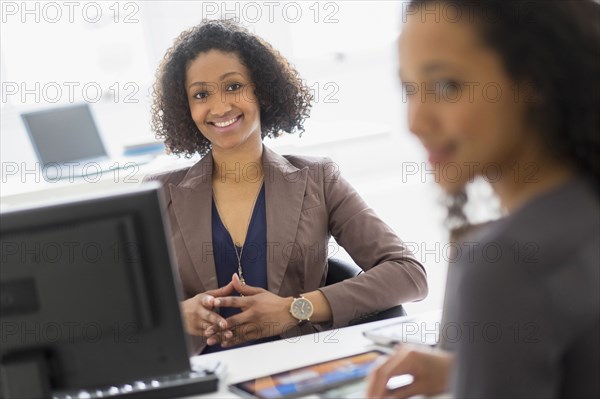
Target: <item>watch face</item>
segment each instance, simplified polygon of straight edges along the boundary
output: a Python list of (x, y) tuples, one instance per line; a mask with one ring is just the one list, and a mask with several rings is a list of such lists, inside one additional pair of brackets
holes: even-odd
[(312, 305), (310, 301), (304, 298), (298, 298), (293, 302), (292, 306), (291, 311), (294, 317), (300, 320), (305, 320), (309, 319), (312, 314), (313, 310)]

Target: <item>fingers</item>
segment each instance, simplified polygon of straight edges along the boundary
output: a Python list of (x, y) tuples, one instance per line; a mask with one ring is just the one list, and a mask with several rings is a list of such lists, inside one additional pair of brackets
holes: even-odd
[[(203, 307), (199, 307), (197, 310), (197, 314), (202, 321), (210, 325), (217, 326), (221, 328), (226, 328), (227, 326), (226, 320), (222, 316), (217, 313), (207, 309)], [(215, 303), (214, 302), (214, 298), (210, 299)], [(208, 326), (204, 327), (207, 328)]]
[(242, 312), (234, 315), (227, 318), (226, 321), (228, 328), (233, 329), (239, 328), (242, 325), (251, 323), (252, 324), (256, 324), (251, 322), (253, 322), (253, 315), (249, 314), (251, 312), (249, 311), (245, 311), (247, 312)]
[(218, 331), (216, 332), (207, 339), (207, 345), (211, 346), (233, 337), (233, 332), (230, 330), (225, 330), (223, 331)]
[(225, 319), (217, 313), (209, 311), (205, 309), (198, 309), (197, 313), (196, 322), (192, 326), (191, 330), (194, 335), (199, 335), (209, 337), (214, 334), (218, 331), (223, 330), (227, 328), (227, 324)]
[(224, 347), (236, 345), (259, 337), (259, 327), (254, 323), (249, 322), (251, 318), (244, 313), (241, 313), (226, 319), (228, 329), (224, 330), (215, 330), (213, 325), (206, 330), (211, 333), (207, 342), (208, 345), (213, 345), (219, 343)]
[(223, 338), (221, 344), (224, 347), (229, 347), (241, 344), (249, 341), (254, 340), (261, 338), (261, 332), (259, 328), (253, 322), (248, 324), (243, 324), (238, 326), (238, 328), (234, 329), (232, 336), (228, 338), (226, 337)]
[(220, 307), (229, 307), (245, 309), (252, 301), (252, 299), (244, 297), (232, 296), (227, 296), (225, 297), (215, 298), (214, 305)]
[(205, 294), (200, 296), (200, 304), (207, 309), (211, 309), (215, 306), (214, 303), (214, 296), (213, 296), (209, 294)]
[(214, 290), (205, 291), (207, 292), (204, 294), (210, 295), (214, 297), (219, 297), (228, 296), (232, 295), (235, 291), (235, 289), (232, 281), (225, 286)]
[(192, 335), (205, 336), (210, 336), (218, 329), (227, 329), (227, 321), (220, 315), (213, 311), (215, 298), (211, 295), (204, 294), (200, 294), (195, 297), (185, 301), (182, 304), (182, 312), (187, 332)]
[(206, 342), (210, 345), (220, 342), (222, 346), (232, 346), (257, 338), (259, 334), (259, 329), (256, 323), (252, 322), (253, 318), (249, 311), (245, 311), (232, 316), (226, 319), (227, 326), (228, 330), (217, 331), (209, 338), (215, 338)]
[(239, 293), (246, 296), (256, 295), (257, 294), (265, 291), (265, 290), (261, 288), (248, 285), (241, 282), (237, 274), (233, 274), (232, 277), (232, 281), (231, 281), (235, 290)]
[(387, 359), (384, 363), (372, 370), (368, 378), (368, 384), (366, 396), (370, 398), (379, 398), (387, 396), (390, 392), (387, 388), (388, 381), (395, 375), (406, 374), (410, 374), (410, 364), (406, 361), (407, 351), (401, 347), (398, 351)]
[(405, 399), (415, 396), (423, 394), (424, 389), (421, 383), (415, 382), (388, 392), (387, 397)]
[[(208, 345), (215, 345), (219, 343), (224, 346), (233, 346), (254, 339), (260, 335), (260, 332), (256, 326), (250, 326), (246, 325), (254, 315), (253, 311), (248, 310), (257, 300), (251, 296), (265, 292), (267, 291), (263, 289), (243, 284), (238, 278), (237, 274), (233, 274), (231, 282), (226, 286), (215, 290), (207, 291), (201, 301), (203, 307), (210, 309), (225, 307), (242, 309), (242, 312), (225, 320), (219, 315), (213, 312), (207, 311), (203, 318), (204, 321), (209, 321), (212, 325), (208, 326), (203, 330), (201, 335), (206, 336)], [(236, 291), (245, 296), (242, 297), (232, 296)], [(243, 330), (233, 328), (245, 325)]]
[[(243, 308), (252, 303), (251, 299), (247, 297), (265, 292), (266, 290), (241, 283), (236, 273), (232, 275), (232, 280), (228, 285), (217, 290), (207, 291), (207, 294), (214, 295), (213, 301), (210, 303), (214, 306), (219, 307), (228, 307)], [(236, 291), (246, 297), (230, 296), (231, 294)]]

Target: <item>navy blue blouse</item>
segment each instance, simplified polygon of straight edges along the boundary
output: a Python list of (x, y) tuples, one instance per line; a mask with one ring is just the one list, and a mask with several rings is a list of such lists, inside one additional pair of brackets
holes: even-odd
[[(265, 188), (263, 183), (257, 198), (248, 228), (241, 258), (243, 276), (246, 284), (267, 289), (266, 255), (267, 251)], [(238, 272), (238, 263), (232, 238), (222, 222), (213, 197), (212, 206), (212, 232), (214, 260), (219, 288), (225, 286), (231, 281), (233, 274)], [(241, 312), (239, 308), (220, 308), (220, 315), (225, 318)], [(216, 352), (225, 349), (218, 345), (207, 346), (202, 354)], [(238, 347), (273, 340), (265, 339), (250, 342), (244, 345), (235, 346)], [(238, 255), (241, 251), (241, 247), (237, 247)], [(235, 293), (231, 295), (239, 295)]]

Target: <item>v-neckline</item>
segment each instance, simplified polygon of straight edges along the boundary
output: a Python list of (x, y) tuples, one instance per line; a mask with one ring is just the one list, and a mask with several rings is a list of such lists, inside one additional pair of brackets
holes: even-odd
[(248, 224), (245, 238), (243, 243), (241, 247), (236, 245), (236, 244), (228, 229), (226, 227), (223, 221), (218, 208), (216, 205), (216, 201), (213, 194), (212, 199), (213, 204), (215, 207), (216, 213), (218, 217), (218, 222), (219, 224), (227, 234), (230, 239), (231, 243), (235, 249), (242, 251), (248, 239), (249, 234), (252, 229), (256, 216), (257, 208), (261, 199), (265, 186), (263, 181), (260, 188), (250, 217), (250, 221)]

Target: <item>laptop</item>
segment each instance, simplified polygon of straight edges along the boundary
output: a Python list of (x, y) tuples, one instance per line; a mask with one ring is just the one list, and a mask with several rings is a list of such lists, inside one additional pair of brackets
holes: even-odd
[(395, 322), (363, 332), (364, 336), (378, 345), (387, 346), (392, 346), (398, 344), (415, 344), (431, 346), (432, 347), (437, 345), (440, 339), (440, 334), (442, 319), (442, 310), (437, 310), (413, 316), (408, 316), (397, 318)]
[(90, 175), (112, 170), (125, 168), (150, 161), (150, 157), (113, 158), (109, 157), (88, 104), (80, 104), (20, 114), (42, 169), (55, 180)]

